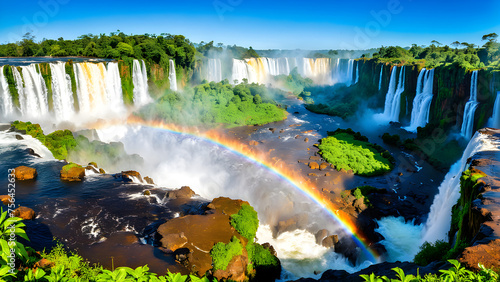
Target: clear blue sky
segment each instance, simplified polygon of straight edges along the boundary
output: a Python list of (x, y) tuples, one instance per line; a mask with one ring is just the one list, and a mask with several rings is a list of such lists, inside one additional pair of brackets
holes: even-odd
[(105, 33), (120, 30), (127, 34), (162, 33), (183, 34), (193, 42), (211, 41), (263, 49), (363, 49), (391, 45), (409, 46), (413, 43), (428, 46), (433, 39), (448, 45), (455, 40), (482, 45), (481, 36), (493, 32), (500, 34), (500, 0), (473, 1), (407, 0), (366, 0), (358, 1), (348, 0), (310, 1), (217, 0), (165, 1), (46, 0), (18, 2), (2, 0), (0, 20), (0, 44), (19, 40), (26, 31), (32, 30), (38, 41), (44, 38), (56, 39), (60, 37), (73, 40), (80, 35)]

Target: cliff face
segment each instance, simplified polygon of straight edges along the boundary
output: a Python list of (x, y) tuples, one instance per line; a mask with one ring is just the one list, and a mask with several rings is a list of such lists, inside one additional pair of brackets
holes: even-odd
[[(463, 173), (461, 180), (461, 196), (457, 204), (453, 209), (453, 214), (452, 227), (450, 231), (451, 236), (456, 235), (456, 242), (463, 242), (469, 246), (461, 254), (459, 260), (469, 268), (478, 269), (478, 263), (484, 264), (487, 268), (500, 269), (500, 151), (486, 151), (477, 153), (469, 159), (470, 168)], [(489, 136), (493, 142), (500, 142), (500, 130), (496, 129), (486, 128), (478, 131)]]

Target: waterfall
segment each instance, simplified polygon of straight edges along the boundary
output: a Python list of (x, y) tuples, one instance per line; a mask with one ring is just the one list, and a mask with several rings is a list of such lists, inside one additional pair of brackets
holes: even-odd
[(471, 78), (470, 97), (468, 101), (465, 106), (463, 120), (461, 130), (461, 134), (467, 139), (471, 138), (474, 126), (474, 117), (475, 111), (479, 104), (477, 101), (477, 80), (478, 70), (472, 72)]
[(218, 82), (222, 81), (222, 73), (221, 60), (219, 59), (208, 59), (207, 63), (206, 74), (205, 78), (206, 76), (207, 81), (211, 81)]
[(0, 114), (5, 117), (12, 114), (14, 110), (12, 99), (9, 88), (8, 83), (4, 75), (4, 68), (2, 65), (0, 68)]
[(411, 116), (411, 121), (410, 126), (406, 127), (405, 130), (416, 132), (417, 127), (423, 127), (428, 123), (429, 117), (430, 106), (432, 101), (433, 95), (433, 85), (434, 69), (428, 70), (424, 68), (420, 72), (417, 81), (416, 95), (413, 101), (413, 106)]
[(57, 63), (51, 63), (50, 65), (52, 77), (53, 107), (56, 119), (59, 120), (68, 120), (75, 114), (74, 105), (73, 94), (71, 88), (71, 78), (66, 73), (65, 67), (66, 63), (62, 62)]
[(452, 206), (456, 204), (460, 194), (460, 177), (466, 166), (468, 158), (480, 151), (493, 150), (498, 150), (498, 145), (492, 144), (488, 136), (477, 132), (468, 144), (462, 155), (461, 159), (451, 166), (450, 170), (446, 175), (443, 181), (439, 187), (439, 192), (435, 197), (422, 233), (422, 242), (434, 242), (437, 240), (447, 240), (446, 233), (450, 230), (451, 222), (451, 212)]
[(21, 67), (22, 78), (16, 67), (12, 67), (13, 72), (16, 83), (16, 87), (18, 90), (21, 114), (26, 117), (39, 117), (47, 114), (48, 110), (47, 88), (41, 74), (37, 72), (35, 63), (30, 65)]
[[(354, 70), (354, 60), (352, 59), (344, 60), (346, 59), (340, 59), (338, 58), (332, 67), (332, 83), (330, 84), (343, 83), (347, 85), (345, 86), (349, 86), (354, 83), (353, 82)], [(357, 83), (358, 76), (358, 72), (356, 69), (356, 81)]]
[(144, 61), (133, 60), (133, 71), (132, 75), (134, 87), (133, 91), (134, 99), (134, 104), (137, 106), (141, 106), (146, 104), (152, 101), (148, 91), (148, 81), (146, 67)]
[(380, 75), (379, 80), (379, 86), (378, 88), (379, 92), (381, 90), (382, 82), (383, 69), (383, 65), (381, 65)]
[(359, 62), (356, 62), (356, 75), (355, 84), (357, 84), (359, 80)]
[[(121, 91), (121, 80), (118, 71), (118, 67), (116, 63), (109, 63), (106, 69), (105, 63), (78, 63), (73, 65), (75, 76), (79, 109), (81, 113), (85, 113), (92, 112), (101, 116), (109, 111), (118, 112), (124, 110), (123, 98)], [(134, 82), (134, 99), (137, 85)]]
[(400, 71), (398, 84), (396, 88), (396, 76), (397, 66), (394, 66), (391, 72), (389, 87), (386, 97), (384, 111), (384, 115), (387, 120), (398, 122), (399, 120), (401, 95), (404, 90), (404, 86), (405, 80), (404, 78), (405, 74), (405, 66), (402, 66)]
[[(173, 60), (171, 58), (169, 61), (169, 77), (170, 89), (174, 91), (177, 91), (177, 84), (176, 75), (175, 64)], [(146, 79), (147, 81), (147, 77), (146, 75)]]
[(493, 114), (490, 122), (490, 126), (494, 128), (500, 128), (500, 91), (497, 91), (497, 94), (494, 105)]

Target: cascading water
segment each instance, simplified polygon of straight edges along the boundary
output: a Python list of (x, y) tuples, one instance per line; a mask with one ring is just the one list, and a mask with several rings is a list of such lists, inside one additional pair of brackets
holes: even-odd
[(500, 128), (500, 91), (497, 91), (497, 95), (495, 100), (492, 118), (491, 118), (490, 122), (490, 126), (494, 128)]
[(379, 84), (378, 89), (380, 92), (382, 85), (382, 81), (383, 69), (383, 65), (381, 65), (380, 75), (379, 80)]
[(14, 110), (12, 99), (9, 88), (8, 83), (4, 75), (4, 68), (2, 65), (0, 68), (0, 114), (4, 117), (8, 116), (12, 114)]
[(221, 60), (217, 58), (211, 58), (207, 60), (206, 76), (205, 74), (206, 79), (210, 82), (211, 81), (218, 82), (222, 81), (222, 73)]
[(175, 64), (173, 60), (171, 58), (169, 61), (169, 77), (170, 89), (174, 91), (177, 91), (177, 80), (176, 75)]
[(21, 67), (22, 73), (22, 78), (16, 67), (12, 68), (19, 95), (20, 109), (23, 117), (36, 118), (47, 114), (49, 107), (48, 108), (47, 89), (44, 80), (41, 74), (37, 72), (37, 67), (34, 63), (30, 65)]
[(465, 106), (463, 120), (461, 129), (461, 133), (466, 139), (470, 139), (472, 135), (474, 126), (474, 118), (475, 112), (479, 104), (477, 101), (477, 84), (478, 70), (472, 72), (471, 78), (470, 97), (468, 101)]
[(359, 80), (359, 62), (356, 62), (356, 75), (355, 84), (357, 84)]
[(416, 95), (413, 102), (413, 106), (411, 116), (411, 121), (410, 126), (404, 128), (409, 131), (416, 132), (417, 127), (421, 127), (425, 126), (428, 122), (429, 118), (429, 113), (433, 95), (432, 91), (433, 87), (434, 69), (428, 70), (424, 68), (420, 71), (417, 81)]
[(146, 67), (144, 61), (134, 60), (133, 63), (133, 71), (132, 75), (134, 86), (133, 95), (134, 93), (134, 104), (137, 106), (141, 106), (150, 103), (152, 100), (149, 94), (148, 87), (148, 81)]
[(400, 71), (398, 84), (396, 88), (396, 76), (397, 66), (394, 66), (391, 72), (389, 87), (386, 97), (384, 111), (383, 115), (387, 120), (392, 121), (398, 122), (399, 120), (400, 109), (401, 95), (404, 90), (405, 76), (405, 66), (402, 67)]
[(106, 96), (109, 103), (112, 108), (120, 110), (124, 109), (124, 104), (122, 91), (121, 80), (118, 63), (114, 62), (108, 62), (105, 79), (106, 87)]
[(75, 114), (73, 94), (71, 88), (71, 78), (66, 73), (65, 64), (67, 63), (61, 62), (57, 63), (51, 63), (50, 65), (52, 77), (53, 107), (55, 115), (56, 120), (69, 120)]

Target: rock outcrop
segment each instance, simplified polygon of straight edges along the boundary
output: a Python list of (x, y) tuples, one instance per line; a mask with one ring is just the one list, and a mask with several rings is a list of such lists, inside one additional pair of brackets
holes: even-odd
[(78, 181), (82, 181), (85, 175), (85, 168), (79, 165), (72, 163), (67, 165), (63, 166), (60, 172), (61, 178), (62, 179), (60, 180), (73, 182)]
[(31, 220), (35, 218), (35, 213), (33, 209), (26, 207), (22, 206), (14, 210), (13, 215), (16, 217), (23, 218), (21, 219), (27, 220)]
[(31, 180), (36, 179), (37, 175), (37, 170), (34, 168), (29, 167), (25, 166), (20, 166), (15, 168), (15, 178), (18, 180)]

